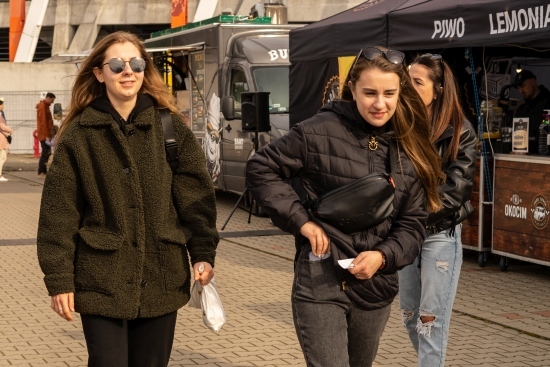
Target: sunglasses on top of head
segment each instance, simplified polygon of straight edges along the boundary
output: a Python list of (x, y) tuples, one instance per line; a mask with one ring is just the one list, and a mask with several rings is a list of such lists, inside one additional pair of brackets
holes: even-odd
[[(445, 70), (443, 64), (443, 59), (441, 55), (439, 54), (435, 54), (427, 53), (421, 55), (420, 58), (428, 58), (432, 60), (439, 61), (441, 64), (442, 77), (444, 80), (444, 76)], [(443, 80), (441, 83), (441, 86), (443, 86)]]
[(362, 56), (366, 59), (370, 61), (374, 59), (379, 56), (384, 56), (390, 63), (395, 64), (400, 64), (404, 62), (405, 56), (402, 52), (395, 50), (382, 50), (376, 47), (365, 47), (367, 48), (362, 48), (358, 55), (357, 59)]
[(109, 65), (111, 71), (116, 74), (122, 73), (126, 67), (126, 63), (129, 63), (131, 70), (136, 73), (143, 72), (146, 66), (146, 60), (140, 57), (132, 57), (129, 61), (125, 61), (120, 58), (113, 58), (106, 63), (100, 66)]
[(419, 57), (423, 58), (427, 57), (433, 60), (438, 60), (442, 62), (443, 60), (442, 56), (440, 54), (436, 54), (426, 53), (427, 54), (423, 54)]

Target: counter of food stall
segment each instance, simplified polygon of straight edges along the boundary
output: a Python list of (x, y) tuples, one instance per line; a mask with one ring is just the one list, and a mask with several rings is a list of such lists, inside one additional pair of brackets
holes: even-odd
[(550, 266), (550, 157), (540, 156), (505, 154), (494, 154), (494, 186), (492, 252), (501, 256), (500, 267), (504, 272), (508, 266), (508, 257)]

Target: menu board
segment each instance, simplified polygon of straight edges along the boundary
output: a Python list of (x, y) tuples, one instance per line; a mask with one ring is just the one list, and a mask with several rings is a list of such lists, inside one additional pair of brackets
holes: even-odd
[(528, 153), (528, 132), (529, 118), (513, 118), (512, 137), (512, 152), (517, 153)]
[(204, 50), (190, 53), (190, 57), (189, 64), (192, 75), (191, 82), (192, 87), (191, 90), (192, 95), (191, 100), (191, 129), (194, 131), (205, 131), (206, 111), (204, 91), (205, 71), (205, 55)]

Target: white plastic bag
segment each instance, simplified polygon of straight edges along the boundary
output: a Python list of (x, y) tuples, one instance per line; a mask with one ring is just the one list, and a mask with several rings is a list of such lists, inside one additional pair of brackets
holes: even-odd
[(197, 280), (193, 285), (191, 292), (191, 298), (187, 306), (202, 309), (202, 316), (204, 324), (211, 330), (215, 332), (219, 331), (226, 321), (226, 317), (221, 300), (219, 296), (214, 277), (208, 285), (202, 286)]

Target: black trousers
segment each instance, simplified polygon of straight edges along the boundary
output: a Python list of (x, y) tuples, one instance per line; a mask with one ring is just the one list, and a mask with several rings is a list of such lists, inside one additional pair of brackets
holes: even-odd
[(45, 174), (47, 173), (47, 169), (46, 164), (51, 154), (51, 148), (48, 144), (47, 145), (45, 139), (44, 141), (40, 141), (41, 149), (41, 154), (39, 159), (38, 168), (38, 174), (44, 173)]
[(133, 320), (125, 320), (93, 315), (81, 315), (82, 323), (89, 356), (88, 367), (166, 367), (169, 362), (174, 336), (177, 311), (166, 315), (154, 318), (140, 318)]

